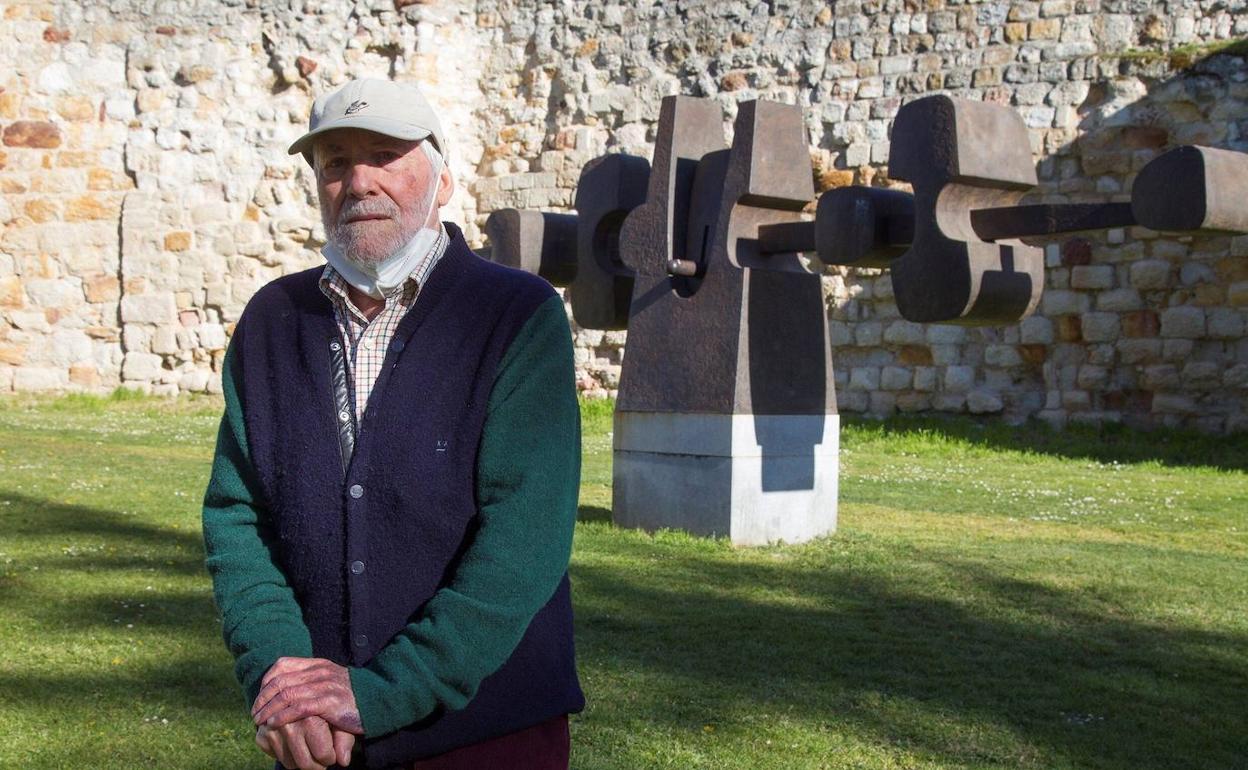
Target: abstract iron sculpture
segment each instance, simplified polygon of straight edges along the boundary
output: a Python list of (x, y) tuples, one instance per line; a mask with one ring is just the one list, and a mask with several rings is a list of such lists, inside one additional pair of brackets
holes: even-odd
[(587, 163), (577, 184), (574, 215), (512, 210), (495, 211), (485, 225), (492, 260), (534, 272), (569, 290), (574, 319), (584, 328), (629, 329), (615, 415), (613, 517), (622, 527), (679, 528), (747, 544), (803, 541), (836, 529), (839, 430), (831, 354), (819, 268), (801, 256), (812, 253), (824, 264), (889, 268), (899, 312), (910, 321), (981, 325), (1015, 323), (1036, 309), (1043, 287), (1043, 254), (1020, 238), (1139, 224), (1156, 230), (1248, 230), (1248, 154), (1184, 146), (1156, 158), (1138, 174), (1131, 203), (1020, 206), (1017, 202), (1037, 184), (1025, 126), (1013, 109), (939, 95), (913, 101), (900, 109), (893, 126), (889, 175), (911, 183), (914, 193), (863, 187), (836, 188), (820, 196), (812, 222), (800, 213), (815, 196), (800, 107), (764, 101), (740, 103), (731, 148), (724, 146), (721, 110), (715, 101), (679, 96), (663, 100), (653, 161), (615, 153)]

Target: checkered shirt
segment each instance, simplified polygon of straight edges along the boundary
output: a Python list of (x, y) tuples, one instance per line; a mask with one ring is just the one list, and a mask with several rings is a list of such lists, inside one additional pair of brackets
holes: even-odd
[(402, 286), (384, 298), (385, 305), (370, 322), (348, 298), (349, 285), (331, 265), (326, 265), (319, 282), (321, 290), (333, 305), (339, 332), (347, 347), (347, 366), (355, 415), (358, 423), (377, 377), (382, 369), (387, 349), (402, 318), (414, 304), (425, 281), (445, 252), (449, 239), (444, 227), (440, 229), (438, 237), (426, 256), (420, 260)]

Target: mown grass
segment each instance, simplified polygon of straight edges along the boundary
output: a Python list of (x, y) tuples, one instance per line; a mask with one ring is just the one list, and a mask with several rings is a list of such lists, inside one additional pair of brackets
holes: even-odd
[[(610, 525), (610, 410), (600, 403), (586, 405), (581, 515), (572, 565), (579, 663), (590, 706), (573, 720), (574, 768), (1231, 768), (1248, 766), (1248, 482), (1246, 440), (1122, 431), (1065, 433), (960, 421), (849, 422), (844, 428), (839, 532), (810, 544), (744, 549), (668, 531), (650, 536)], [(74, 397), (0, 401), (0, 667), (0, 767), (197, 768), (269, 767), (256, 749), (218, 632), (199, 538), (198, 511), (220, 403)]]

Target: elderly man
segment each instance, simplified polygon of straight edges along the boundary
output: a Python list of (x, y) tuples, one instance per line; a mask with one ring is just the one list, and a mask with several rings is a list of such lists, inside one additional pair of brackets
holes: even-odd
[(561, 298), (542, 280), (483, 260), (469, 250), (459, 229), (437, 216), (454, 192), (441, 125), (415, 86), (360, 79), (316, 100), (307, 133), (292, 145), (313, 167), (327, 236), (325, 266), (276, 279), (255, 294), (237, 324), (222, 369), (226, 405), (202, 516), (208, 565), (227, 643), (257, 726), (256, 743), (286, 767), (567, 768), (569, 743), (567, 715), (584, 707), (575, 669), (567, 569), (579, 487), (580, 437), (569, 330)]

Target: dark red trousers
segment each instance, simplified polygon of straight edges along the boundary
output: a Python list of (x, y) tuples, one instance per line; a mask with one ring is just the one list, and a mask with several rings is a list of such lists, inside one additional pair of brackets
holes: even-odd
[(490, 768), (506, 768), (510, 770), (569, 770), (570, 738), (568, 716), (562, 715), (529, 728), (475, 744), (459, 748), (437, 756), (417, 761), (411, 766), (412, 770), (480, 770)]

